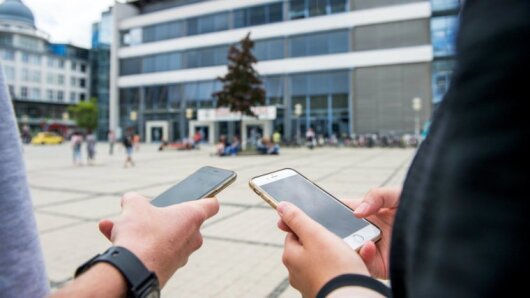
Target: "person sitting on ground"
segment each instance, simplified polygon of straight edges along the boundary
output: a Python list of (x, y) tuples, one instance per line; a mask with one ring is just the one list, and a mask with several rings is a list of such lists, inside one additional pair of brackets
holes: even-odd
[(219, 138), (219, 142), (216, 144), (216, 148), (215, 155), (220, 156), (224, 156), (226, 145), (227, 147), (226, 137), (225, 135), (221, 135)]
[(228, 146), (225, 149), (224, 155), (236, 156), (241, 150), (241, 144), (238, 137), (236, 136), (234, 136), (232, 140), (232, 143)]
[(279, 145), (272, 142), (271, 143), (271, 139), (267, 137), (263, 137), (258, 144), (257, 149), (257, 150), (260, 154), (267, 155), (278, 155), (279, 153)]

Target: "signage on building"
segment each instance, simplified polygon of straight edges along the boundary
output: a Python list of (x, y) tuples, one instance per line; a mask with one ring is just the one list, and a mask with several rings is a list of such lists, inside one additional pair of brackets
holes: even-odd
[[(231, 112), (229, 108), (219, 108), (217, 109), (199, 109), (197, 113), (197, 117), (198, 121), (239, 121), (241, 118), (241, 113), (237, 113)], [(252, 110), (259, 120), (275, 120), (277, 115), (277, 111), (276, 106), (262, 106), (258, 107), (253, 107)], [(245, 116), (244, 115), (243, 119), (248, 120), (256, 119), (255, 117)]]

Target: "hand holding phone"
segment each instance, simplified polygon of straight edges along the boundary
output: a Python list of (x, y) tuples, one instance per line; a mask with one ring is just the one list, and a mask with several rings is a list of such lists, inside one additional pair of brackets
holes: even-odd
[(292, 203), (303, 211), (314, 220), (341, 238), (356, 251), (367, 241), (377, 241), (380, 237), (380, 229), (370, 222), (364, 219), (356, 218), (353, 214), (353, 210), (348, 207), (330, 194), (293, 169), (285, 169), (253, 178), (249, 182), (250, 187), (261, 197), (275, 209), (280, 201), (286, 201)]
[(154, 206), (163, 207), (188, 201), (191, 201), (214, 196), (236, 180), (237, 174), (233, 171), (207, 166), (206, 166), (201, 168), (155, 198), (151, 202)]

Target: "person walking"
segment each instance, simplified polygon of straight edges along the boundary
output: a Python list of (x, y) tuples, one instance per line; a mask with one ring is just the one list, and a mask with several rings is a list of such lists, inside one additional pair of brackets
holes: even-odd
[(127, 134), (123, 136), (122, 142), (126, 152), (126, 159), (124, 164), (124, 168), (128, 168), (128, 165), (135, 166), (135, 164), (132, 158), (133, 154), (133, 138), (132, 134)]
[(113, 130), (109, 130), (108, 134), (109, 150), (109, 155), (113, 155), (115, 142), (116, 142), (116, 136)]
[(73, 153), (73, 161), (74, 165), (78, 166), (82, 166), (81, 155), (81, 150), (83, 139), (80, 133), (78, 132), (74, 132), (71, 137), (71, 142)]
[(314, 148), (316, 143), (316, 139), (314, 130), (310, 127), (306, 132), (306, 139), (307, 145), (309, 149), (313, 149)]
[(87, 163), (90, 165), (94, 164), (96, 152), (96, 141), (97, 143), (96, 137), (94, 133), (90, 131), (88, 135), (86, 137), (87, 159)]

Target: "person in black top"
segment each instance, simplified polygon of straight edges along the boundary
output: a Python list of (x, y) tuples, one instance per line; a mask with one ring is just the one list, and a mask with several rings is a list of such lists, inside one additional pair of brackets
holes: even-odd
[[(434, 116), (430, 132), (420, 148), (409, 170), (403, 189), (377, 189), (369, 193), (361, 202), (349, 202), (358, 217), (368, 217), (382, 228), (382, 239), (376, 243), (367, 243), (358, 254), (351, 251), (341, 240), (310, 219), (294, 206), (284, 203), (279, 206), (280, 228), (288, 232), (283, 259), (288, 269), (291, 284), (306, 296), (336, 296), (451, 297), (508, 297), (515, 293), (525, 296), (530, 269), (530, 202), (527, 188), (530, 152), (527, 145), (530, 134), (530, 126), (527, 114), (530, 98), (530, 0), (469, 0), (464, 3), (457, 45), (457, 63), (450, 89)], [(390, 289), (369, 276), (390, 280)]]
[(133, 136), (132, 133), (127, 133), (129, 134), (124, 135), (122, 141), (122, 143), (126, 151), (126, 159), (124, 163), (124, 167), (126, 168), (130, 163), (131, 167), (135, 165), (133, 159), (132, 160), (133, 150), (133, 139), (132, 141)]

